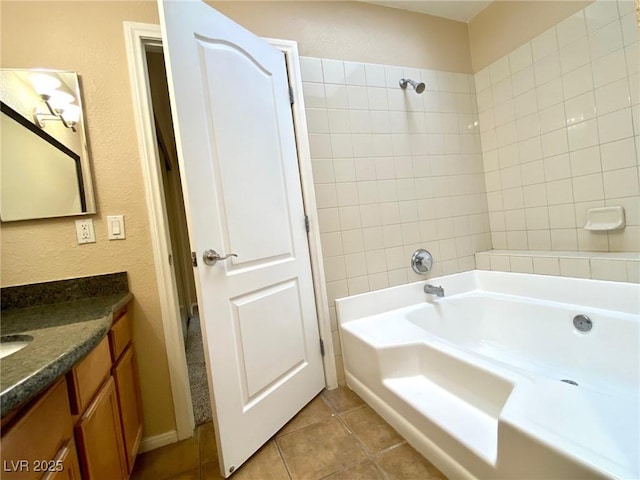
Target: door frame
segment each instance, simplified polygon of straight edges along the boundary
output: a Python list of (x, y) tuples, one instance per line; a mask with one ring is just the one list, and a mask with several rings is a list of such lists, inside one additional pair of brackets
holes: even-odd
[[(170, 254), (169, 227), (159, 165), (145, 52), (150, 48), (162, 49), (162, 38), (160, 25), (131, 22), (123, 22), (134, 113), (151, 236), (151, 249), (153, 253), (174, 409), (176, 431), (142, 439), (141, 452), (193, 436), (194, 421), (185, 352), (182, 337), (176, 282), (168, 259)], [(285, 53), (289, 81), (295, 101), (292, 107), (304, 208), (309, 220), (308, 239), (317, 316), (320, 337), (323, 341), (325, 353), (323, 360), (325, 383), (328, 389), (336, 388), (338, 384), (324, 271), (307, 128), (297, 42), (264, 38), (266, 42)]]

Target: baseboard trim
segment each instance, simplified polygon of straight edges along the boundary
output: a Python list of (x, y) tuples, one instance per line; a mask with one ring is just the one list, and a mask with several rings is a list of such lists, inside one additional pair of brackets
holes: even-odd
[(158, 435), (145, 437), (141, 441), (139, 451), (139, 453), (142, 453), (156, 449), (169, 444), (176, 443), (178, 440), (178, 434), (176, 430), (172, 430)]

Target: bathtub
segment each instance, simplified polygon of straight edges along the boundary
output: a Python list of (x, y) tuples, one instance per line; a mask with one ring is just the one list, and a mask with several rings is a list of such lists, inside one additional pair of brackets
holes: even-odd
[[(473, 271), (432, 279), (428, 283), (444, 286), (445, 297), (439, 298), (423, 293), (424, 281), (336, 300), (347, 384), (415, 447), (450, 478), (543, 479), (640, 478), (640, 286), (636, 284), (486, 271)], [(594, 326), (586, 333), (574, 328), (574, 316), (587, 314)]]

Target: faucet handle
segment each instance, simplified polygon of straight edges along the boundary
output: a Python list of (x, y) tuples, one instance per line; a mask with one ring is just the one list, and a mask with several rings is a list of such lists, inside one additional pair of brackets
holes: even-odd
[(425, 275), (431, 270), (433, 263), (433, 258), (431, 254), (427, 250), (423, 249), (417, 249), (413, 254), (411, 258), (411, 266), (414, 272), (418, 274)]

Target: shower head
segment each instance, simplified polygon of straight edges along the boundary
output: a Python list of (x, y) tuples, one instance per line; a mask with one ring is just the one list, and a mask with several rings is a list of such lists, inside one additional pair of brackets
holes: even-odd
[(404, 78), (399, 81), (399, 84), (402, 89), (406, 89), (406, 88), (408, 84), (412, 86), (416, 92), (416, 93), (421, 94), (423, 93), (426, 87), (425, 83), (420, 82), (420, 83), (410, 79), (404, 79)]

